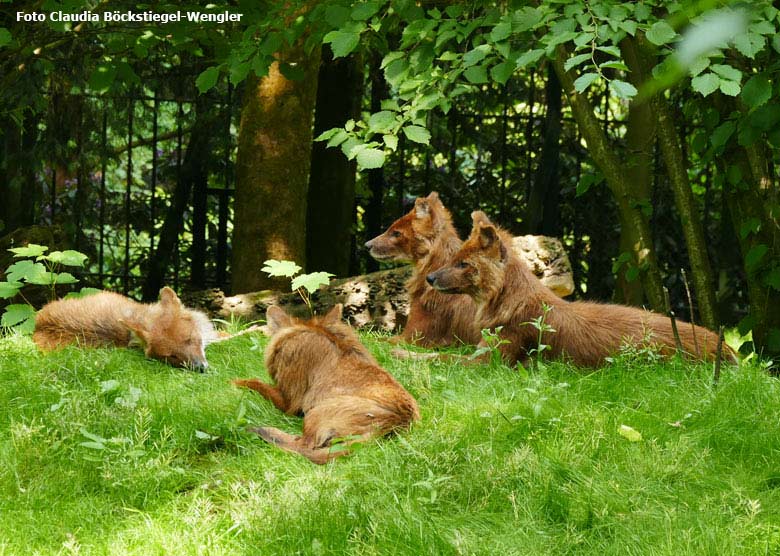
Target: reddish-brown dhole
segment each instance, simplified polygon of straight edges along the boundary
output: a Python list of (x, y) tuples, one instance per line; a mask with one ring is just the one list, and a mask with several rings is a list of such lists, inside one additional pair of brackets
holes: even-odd
[(382, 368), (361, 343), (351, 327), (341, 321), (342, 305), (338, 303), (328, 314), (305, 321), (291, 317), (276, 305), (268, 308), (266, 316), (271, 339), (265, 351), (265, 366), (275, 385), (256, 379), (240, 379), (232, 381), (235, 385), (255, 390), (284, 412), (291, 415), (304, 415), (302, 436), (297, 437), (271, 427), (252, 429), (265, 440), (285, 450), (303, 455), (315, 463), (322, 464), (349, 451), (331, 446), (335, 441), (342, 446), (408, 428), (420, 415), (414, 398), (387, 372)]
[(208, 367), (204, 347), (217, 339), (217, 333), (207, 316), (201, 312), (184, 307), (177, 295), (171, 288), (165, 287), (160, 290), (160, 301), (153, 304), (142, 304), (119, 294), (105, 291), (84, 297), (60, 299), (46, 305), (37, 313), (33, 338), (41, 350), (52, 350), (74, 343), (88, 347), (109, 346), (127, 346), (136, 341), (143, 346), (146, 356), (164, 361), (175, 366), (185, 366), (202, 369)]
[[(675, 341), (669, 317), (630, 306), (577, 301), (568, 302), (556, 296), (538, 280), (511, 248), (511, 236), (498, 228), (479, 210), (472, 213), (473, 228), (470, 236), (446, 266), (428, 275), (428, 282), (440, 292), (471, 295), (476, 301), (478, 327), (485, 329), (503, 327), (499, 335), (509, 343), (499, 346), (504, 359), (513, 364), (527, 357), (529, 350), (537, 347), (539, 330), (530, 323), (541, 316), (545, 305), (550, 308), (544, 320), (555, 331), (543, 333), (542, 343), (550, 346), (551, 356), (566, 356), (578, 365), (595, 366), (602, 364), (605, 358), (618, 352), (623, 344), (656, 345), (662, 353), (669, 354), (675, 352)], [(678, 331), (683, 350), (695, 358), (707, 359), (715, 356), (718, 340), (717, 335), (708, 329), (679, 321)], [(729, 356), (734, 355), (724, 346)]]
[(430, 347), (451, 345), (459, 341), (474, 344), (481, 339), (480, 329), (475, 325), (476, 306), (468, 295), (445, 295), (430, 287), (425, 280), (427, 274), (444, 266), (460, 247), (462, 243), (453, 225), (449, 211), (445, 208), (435, 191), (427, 196), (416, 199), (414, 209), (394, 222), (385, 232), (365, 243), (372, 257), (379, 261), (414, 262), (414, 270), (407, 284), (410, 302), (409, 316), (401, 337), (404, 341)]

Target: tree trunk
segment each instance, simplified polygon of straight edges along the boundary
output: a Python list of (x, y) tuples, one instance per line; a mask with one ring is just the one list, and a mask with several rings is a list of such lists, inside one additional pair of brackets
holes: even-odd
[(278, 61), (272, 64), (267, 75), (261, 79), (252, 77), (247, 80), (241, 117), (237, 151), (234, 226), (232, 248), (232, 286), (234, 292), (244, 292), (281, 286), (284, 281), (270, 278), (260, 270), (266, 259), (292, 260), (306, 267), (306, 218), (312, 132), (312, 122), (317, 90), (317, 72), (320, 60), (319, 48), (310, 54), (305, 53), (302, 39), (288, 51), (278, 56), (282, 62), (294, 64), (304, 74), (301, 80), (293, 81), (283, 75)]
[(641, 210), (641, 206), (649, 206), (649, 199), (637, 195), (630, 180), (624, 170), (624, 166), (616, 154), (614, 145), (610, 144), (586, 96), (575, 91), (573, 77), (564, 67), (564, 62), (570, 56), (565, 47), (559, 46), (553, 63), (562, 85), (568, 96), (571, 108), (580, 131), (588, 146), (589, 153), (604, 175), (608, 186), (616, 199), (621, 221), (621, 234), (625, 234), (627, 245), (630, 245), (634, 264), (641, 270), (640, 275), (645, 294), (651, 308), (657, 311), (664, 311), (663, 284), (657, 262), (648, 218)]
[[(770, 189), (762, 188), (763, 175), (754, 175), (753, 171), (761, 167), (759, 159), (750, 160), (747, 148), (731, 145), (720, 159), (719, 167), (727, 178), (724, 187), (735, 233), (739, 240), (746, 277), (749, 301), (749, 315), (740, 325), (741, 332), (752, 330), (754, 347), (758, 351), (773, 356), (780, 354), (780, 293), (776, 286), (776, 280), (770, 278), (772, 272), (777, 272), (778, 266), (772, 267), (771, 261), (780, 261), (780, 228), (767, 209), (768, 199), (772, 194)], [(766, 252), (761, 258), (756, 254), (762, 251)], [(756, 229), (755, 223), (760, 223)]]
[[(370, 239), (382, 233), (383, 229), (382, 221), (383, 211), (383, 197), (385, 180), (383, 167), (368, 170), (368, 184), (371, 196), (367, 204), (364, 216), (366, 238)], [(388, 97), (388, 86), (384, 78), (384, 73), (380, 70), (381, 56), (375, 55), (371, 63), (371, 113), (381, 111), (381, 101)], [(368, 272), (376, 271), (379, 267), (379, 263), (367, 255), (366, 268)]]
[(698, 304), (699, 315), (703, 325), (711, 329), (717, 329), (718, 321), (713, 272), (710, 263), (702, 220), (697, 208), (688, 176), (688, 171), (672, 116), (666, 100), (659, 96), (654, 99), (652, 103), (656, 117), (660, 147), (673, 191), (675, 203), (686, 243), (691, 269), (692, 279)]
[[(338, 149), (326, 148), (325, 142), (315, 142), (312, 146), (311, 171), (309, 180), (306, 247), (306, 266), (308, 271), (326, 271), (338, 276), (347, 276), (349, 271), (355, 210), (355, 192), (356, 166), (354, 161), (349, 161)], [(315, 136), (330, 128), (343, 126), (347, 120), (359, 118), (360, 104), (362, 97), (362, 76), (361, 66), (355, 56), (334, 60), (329, 47), (323, 49), (319, 75), (314, 126)]]
[[(697, 208), (688, 176), (688, 169), (669, 105), (662, 93), (654, 97), (651, 102), (642, 103), (657, 132), (661, 152), (672, 189), (675, 203), (686, 243), (691, 269), (692, 278), (702, 325), (714, 330), (718, 324), (717, 309), (713, 273), (707, 250), (704, 229), (701, 217)], [(637, 87), (652, 78), (651, 72), (657, 61), (653, 46), (642, 38), (635, 40), (627, 37), (621, 45), (624, 56), (631, 71), (632, 81)]]
[(560, 233), (560, 183), (559, 178), (561, 119), (562, 102), (560, 82), (553, 68), (548, 66), (548, 74), (545, 92), (547, 110), (544, 122), (543, 142), (539, 165), (535, 174), (533, 184), (526, 208), (525, 221), (526, 232), (530, 234), (542, 234), (557, 237)]

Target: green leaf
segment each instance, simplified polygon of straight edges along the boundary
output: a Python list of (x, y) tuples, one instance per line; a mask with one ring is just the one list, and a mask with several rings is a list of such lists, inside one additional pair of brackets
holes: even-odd
[(716, 128), (711, 135), (710, 140), (713, 147), (718, 148), (726, 144), (729, 139), (733, 134), (736, 128), (736, 124), (734, 121), (728, 120)]
[(738, 35), (734, 39), (734, 46), (739, 52), (748, 58), (753, 59), (757, 53), (763, 49), (766, 41), (765, 37), (755, 33), (743, 33)]
[(584, 194), (589, 190), (591, 186), (599, 183), (603, 181), (604, 177), (601, 173), (589, 173), (581, 176), (578, 184), (577, 184), (575, 196), (578, 197)]
[(26, 278), (26, 282), (31, 284), (40, 285), (50, 286), (55, 283), (55, 274), (47, 271), (43, 271), (38, 274), (35, 274)]
[(383, 166), (385, 159), (385, 154), (383, 150), (372, 148), (367, 148), (360, 150), (357, 154), (356, 159), (359, 166), (364, 169), (370, 169), (379, 168)]
[(65, 298), (78, 298), (87, 297), (87, 296), (102, 292), (103, 290), (97, 288), (89, 287), (83, 287), (77, 292), (73, 291), (65, 295)]
[(599, 75), (596, 73), (585, 73), (576, 79), (574, 82), (575, 92), (582, 93), (586, 89), (592, 84), (599, 79)]
[(421, 126), (413, 125), (409, 125), (402, 128), (406, 137), (410, 140), (417, 143), (425, 144), (429, 144), (431, 136), (429, 131), (425, 128)]
[(9, 251), (14, 253), (14, 258), (21, 257), (37, 257), (41, 255), (47, 251), (49, 247), (31, 243), (24, 247), (7, 249)]
[(724, 330), (724, 342), (736, 352), (738, 352), (743, 345), (753, 341), (752, 336), (752, 330), (748, 330), (745, 334), (740, 334), (739, 328), (735, 327)]
[(742, 74), (740, 70), (729, 65), (721, 64), (714, 64), (710, 66), (710, 70), (726, 80), (741, 82)]
[(611, 91), (618, 97), (624, 99), (630, 99), (636, 95), (638, 91), (632, 84), (624, 81), (618, 80), (613, 80), (608, 83)]
[(691, 85), (694, 90), (700, 93), (705, 97), (717, 90), (720, 85), (720, 80), (717, 75), (709, 72), (694, 77), (691, 81)]
[(771, 271), (765, 274), (763, 280), (765, 285), (774, 289), (780, 291), (780, 266), (775, 266)]
[(52, 274), (53, 279), (56, 284), (71, 284), (76, 283), (80, 281), (71, 274), (66, 272), (61, 272), (63, 273)]
[(20, 282), (16, 281), (4, 281), (0, 283), (0, 298), (7, 299), (14, 297), (22, 287), (24, 285)]
[(737, 96), (741, 92), (741, 87), (739, 82), (734, 81), (720, 80), (720, 91), (724, 94), (731, 96)]
[(332, 128), (323, 132), (314, 139), (314, 141), (323, 141), (331, 139), (334, 136), (342, 129), (340, 128)]
[(505, 84), (515, 71), (515, 63), (511, 61), (505, 61), (492, 67), (490, 71), (491, 79), (501, 84)]
[(504, 40), (511, 35), (511, 24), (506, 21), (497, 24), (493, 29), (490, 34), (490, 38), (492, 42), (499, 42)]
[(536, 62), (544, 55), (545, 51), (544, 49), (536, 49), (525, 52), (517, 58), (516, 63), (516, 68), (520, 69), (530, 65)]
[(658, 21), (650, 27), (646, 34), (646, 38), (655, 45), (661, 45), (666, 44), (675, 38), (677, 34), (671, 26), (665, 21)]
[(531, 29), (541, 22), (544, 16), (540, 9), (532, 7), (524, 7), (515, 11), (512, 15), (512, 24), (514, 32), (523, 32)]
[(334, 58), (344, 57), (348, 55), (357, 48), (360, 41), (360, 33), (347, 31), (336, 30), (330, 32), (323, 37), (323, 42), (330, 43)]
[[(327, 272), (315, 272), (313, 273), (303, 274), (295, 278), (292, 282), (292, 290), (294, 291), (302, 287), (306, 289), (310, 293), (315, 292), (320, 286), (329, 284), (330, 278), (335, 275)], [(365, 149), (368, 150), (377, 150), (375, 149)]]
[(488, 83), (488, 76), (486, 67), (483, 64), (478, 66), (474, 66), (467, 68), (464, 72), (464, 76), (470, 83), (477, 84)]
[(107, 448), (106, 447), (103, 443), (99, 442), (90, 441), (87, 441), (79, 443), (79, 446), (95, 450), (104, 450)]
[(621, 58), (621, 53), (620, 49), (616, 46), (598, 46), (597, 49), (598, 50), (606, 53), (617, 58)]
[(622, 70), (623, 71), (628, 71), (628, 67), (624, 62), (620, 61), (609, 61), (601, 64), (599, 66), (600, 69), (605, 69), (605, 68)]
[(756, 244), (750, 248), (745, 257), (745, 266), (748, 273), (754, 272), (757, 268), (768, 251), (767, 245), (763, 244)]
[(101, 93), (106, 92), (112, 85), (116, 77), (117, 69), (114, 64), (106, 62), (100, 62), (91, 75), (88, 82), (90, 87), (94, 92)]
[(394, 112), (383, 110), (384, 111), (377, 112), (371, 115), (368, 121), (368, 133), (383, 133), (391, 129), (396, 122), (396, 115)]
[(206, 432), (200, 430), (196, 430), (194, 434), (196, 438), (202, 440), (213, 441), (218, 439), (221, 437), (214, 435), (212, 435)]
[(336, 133), (329, 139), (326, 145), (327, 148), (335, 147), (340, 145), (350, 138), (350, 135), (343, 129), (337, 129)]
[(381, 2), (377, 2), (358, 2), (352, 10), (351, 15), (352, 19), (362, 21), (369, 19), (377, 13), (382, 4)]
[(6, 279), (12, 282), (21, 281), (23, 280), (32, 283), (39, 283), (34, 281), (39, 280), (46, 272), (46, 268), (42, 263), (38, 263), (31, 260), (23, 260), (15, 263), (6, 269)]
[(266, 273), (272, 277), (286, 277), (290, 278), (299, 272), (302, 268), (293, 261), (283, 260), (279, 261), (279, 260), (270, 259), (265, 261), (261, 271)]
[(397, 150), (398, 142), (398, 137), (395, 135), (387, 134), (383, 136), (383, 141), (388, 148), (393, 151)]
[(467, 52), (463, 56), (463, 68), (467, 67), (472, 66), (480, 62), (485, 58), (492, 48), (490, 44), (483, 44)]
[(772, 85), (765, 73), (753, 76), (747, 81), (742, 89), (741, 97), (743, 101), (749, 108), (754, 109), (766, 103), (771, 98), (772, 92)]
[(632, 442), (638, 442), (642, 440), (642, 436), (640, 432), (631, 427), (627, 425), (620, 425), (617, 431), (619, 435)]
[(68, 250), (64, 251), (55, 251), (51, 252), (47, 255), (38, 256), (38, 260), (44, 259), (49, 261), (67, 266), (74, 266), (83, 267), (88, 257), (84, 254), (74, 250)]
[(0, 27), (0, 48), (8, 44), (12, 41), (12, 36), (8, 29), (4, 27)]
[(564, 70), (568, 71), (585, 61), (591, 59), (591, 53), (582, 54), (571, 57), (564, 62)]
[(212, 66), (203, 71), (197, 78), (195, 83), (200, 93), (204, 93), (212, 88), (216, 85), (219, 75), (219, 68), (216, 66)]
[(0, 320), (0, 326), (8, 328), (14, 327), (30, 319), (34, 319), (36, 312), (32, 306), (28, 304), (12, 304), (7, 306)]

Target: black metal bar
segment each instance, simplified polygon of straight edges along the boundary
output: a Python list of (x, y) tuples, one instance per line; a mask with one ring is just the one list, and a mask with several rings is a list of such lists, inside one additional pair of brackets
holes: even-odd
[[(127, 150), (127, 169), (125, 199), (125, 248), (123, 288), (123, 292), (126, 296), (129, 290), (130, 258), (131, 198), (132, 179), (132, 147)], [(131, 94), (128, 99), (128, 144), (132, 146), (134, 112), (135, 102)]]
[(158, 150), (157, 146), (158, 142), (158, 115), (159, 107), (158, 92), (155, 91), (153, 106), (153, 114), (152, 161), (151, 186), (150, 219), (151, 223), (150, 230), (150, 241), (149, 252), (152, 256), (154, 252), (155, 229), (156, 221), (156, 192), (157, 182)]
[(531, 170), (532, 166), (531, 157), (531, 146), (533, 142), (533, 109), (535, 101), (535, 71), (532, 69), (529, 77), (529, 85), (527, 101), (528, 105), (528, 114), (526, 122), (525, 137), (525, 159), (526, 173), (525, 178), (526, 182), (525, 193), (525, 202), (527, 203), (531, 196), (532, 185)]
[[(230, 182), (230, 156), (232, 149), (231, 127), (232, 119), (232, 85), (228, 83), (225, 135), (223, 164), (224, 168), (223, 188), (218, 190), (218, 222), (216, 256), (216, 280), (218, 288), (225, 289), (226, 283), (227, 257), (227, 238), (228, 206), (229, 198), (232, 192), (228, 190)], [(215, 190), (207, 187), (207, 194)]]
[[(181, 100), (178, 104), (177, 131), (177, 160), (176, 164), (177, 172), (177, 183), (179, 183), (181, 179), (181, 173), (183, 158), (183, 132), (182, 121), (184, 117), (183, 104)], [(176, 247), (174, 250), (174, 276), (173, 278), (174, 288), (178, 289), (180, 258), (179, 253), (179, 239), (177, 236)]]
[[(508, 121), (507, 117), (508, 111), (508, 99), (507, 101), (508, 90), (505, 83), (502, 90), (503, 103), (502, 126), (501, 142), (500, 161), (501, 168), (500, 189), (500, 204), (499, 213), (501, 222), (507, 222), (508, 220), (506, 212), (507, 204), (506, 176), (507, 150), (507, 139)], [(527, 151), (532, 150), (527, 145)], [(533, 112), (533, 106), (529, 109)]]
[(75, 231), (74, 233), (76, 250), (82, 251), (82, 239), (83, 235), (82, 228), (82, 211), (84, 207), (82, 206), (82, 196), (83, 192), (82, 185), (82, 179), (84, 162), (83, 157), (83, 98), (78, 105), (78, 126), (76, 136), (78, 169), (76, 177), (76, 190), (74, 198), (74, 210)]
[(101, 286), (104, 286), (103, 282), (105, 278), (104, 269), (105, 222), (106, 184), (107, 160), (107, 115), (108, 113), (107, 102), (104, 102), (102, 124), (101, 147), (101, 172), (99, 196), (99, 252), (98, 261), (100, 281)]

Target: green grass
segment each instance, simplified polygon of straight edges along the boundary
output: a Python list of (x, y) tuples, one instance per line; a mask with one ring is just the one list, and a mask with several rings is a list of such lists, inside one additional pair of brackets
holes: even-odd
[[(230, 377), (266, 377), (260, 348), (246, 335), (208, 348), (212, 367), (206, 375), (172, 369), (128, 350), (68, 350), (43, 356), (26, 337), (0, 338), (0, 556), (43, 554), (355, 554), (483, 554), (487, 555), (608, 554), (780, 554), (780, 385), (757, 368), (726, 369), (718, 389), (712, 390), (710, 366), (691, 366), (678, 361), (654, 362), (636, 354), (624, 356), (600, 371), (586, 374), (561, 363), (551, 363), (525, 377), (506, 368), (392, 359), (389, 345), (363, 335), (368, 347), (419, 401), (423, 419), (407, 434), (362, 445), (352, 456), (321, 467), (272, 447), (244, 429), (248, 425), (273, 425), (289, 431), (300, 431), (300, 420), (282, 415), (259, 396), (231, 387)], [(617, 433), (621, 424), (641, 432), (642, 440), (634, 443)]]

